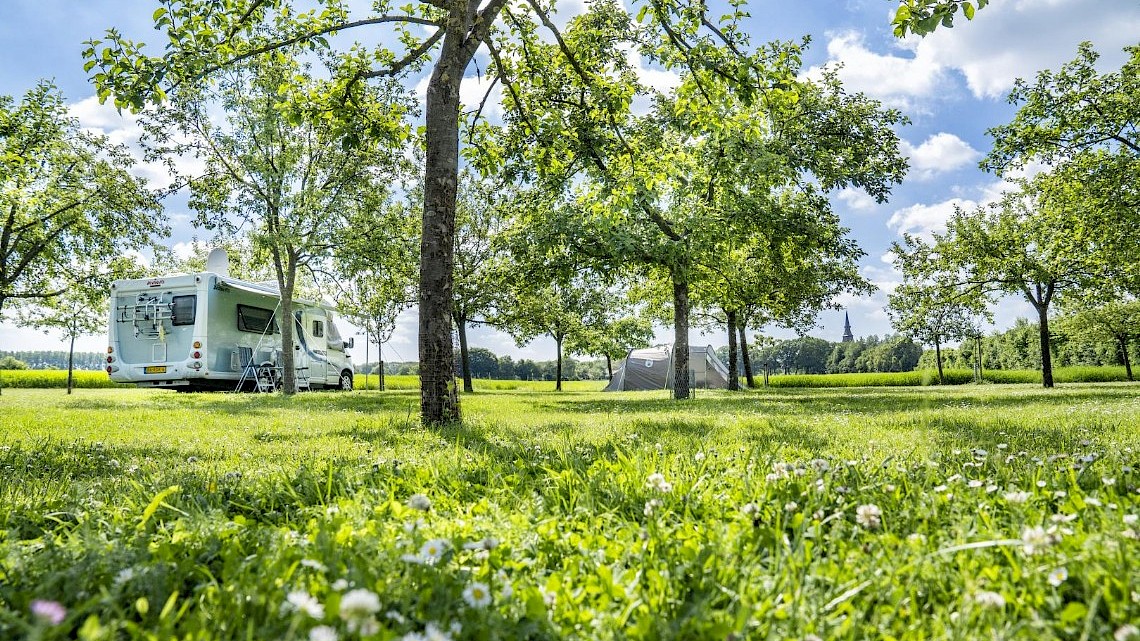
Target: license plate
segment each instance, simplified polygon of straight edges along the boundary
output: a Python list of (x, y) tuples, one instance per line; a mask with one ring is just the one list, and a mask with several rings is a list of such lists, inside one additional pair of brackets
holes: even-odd
[(144, 374), (161, 374), (166, 373), (168, 367), (164, 366), (148, 366), (144, 368)]

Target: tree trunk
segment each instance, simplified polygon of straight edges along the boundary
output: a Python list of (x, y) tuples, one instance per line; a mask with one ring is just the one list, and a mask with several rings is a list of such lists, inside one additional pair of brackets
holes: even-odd
[(689, 284), (674, 271), (672, 275), (675, 335), (674, 352), (674, 399), (690, 399), (689, 370), (689, 346), (688, 342), (689, 324), (688, 316), (689, 310)]
[(554, 336), (556, 343), (556, 384), (555, 391), (562, 391), (563, 361), (562, 343), (564, 337), (561, 335)]
[(70, 337), (68, 361), (67, 388), (67, 393), (68, 395), (72, 394), (73, 386), (73, 360), (75, 337), (74, 332)]
[(377, 355), (378, 361), (378, 391), (385, 391), (385, 381), (384, 364), (382, 354), (382, 342), (378, 341), (378, 351)]
[(426, 425), (439, 425), (460, 420), (459, 400), (455, 384), (451, 324), (453, 288), (455, 213), (458, 174), (459, 90), (467, 61), (463, 56), (462, 35), (449, 27), (438, 61), (429, 80), (426, 92), (426, 143), (423, 216), (421, 238), (419, 304), (419, 351), (421, 390), (421, 420)]
[(1119, 341), (1119, 345), (1126, 370), (1126, 376), (1128, 381), (1134, 381), (1128, 350), (1128, 342), (1127, 338), (1121, 338)]
[(737, 326), (739, 338), (739, 343), (747, 387), (754, 390), (757, 387), (749, 354), (745, 327), (746, 323), (746, 319), (741, 319)]
[(1054, 384), (1051, 357), (1051, 339), (1048, 321), (1048, 309), (1047, 305), (1038, 305), (1037, 309), (1039, 316), (1039, 327), (1043, 384), (1044, 388), (1053, 388)]
[(935, 342), (938, 385), (944, 385), (942, 357), (940, 347), (940, 341), (936, 339)]
[(613, 379), (613, 374), (612, 361), (611, 356), (607, 353), (605, 356), (609, 380), (612, 381)]
[(460, 345), (460, 350), (461, 372), (463, 380), (463, 391), (466, 393), (473, 393), (473, 383), (470, 364), (469, 353), (466, 331), (466, 319), (464, 315), (456, 313), (454, 317)]
[(734, 311), (726, 311), (728, 338), (728, 368), (729, 372), (728, 387), (729, 391), (739, 391), (739, 370), (738, 363), (739, 355), (736, 326), (737, 324), (737, 313)]

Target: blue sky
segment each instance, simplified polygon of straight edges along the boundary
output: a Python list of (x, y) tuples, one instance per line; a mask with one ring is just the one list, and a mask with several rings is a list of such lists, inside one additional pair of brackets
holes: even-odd
[[(858, 192), (840, 192), (833, 199), (837, 212), (867, 255), (860, 268), (881, 290), (872, 296), (842, 297), (838, 302), (848, 310), (856, 336), (891, 332), (885, 309), (886, 293), (899, 281), (886, 255), (891, 242), (904, 232), (924, 234), (940, 228), (957, 204), (967, 207), (993, 199), (1003, 189), (1000, 179), (977, 168), (977, 163), (992, 144), (985, 130), (1010, 120), (1015, 109), (1004, 100), (1016, 77), (1032, 78), (1039, 70), (1056, 68), (1074, 57), (1078, 43), (1089, 39), (1101, 54), (1102, 69), (1118, 68), (1124, 60), (1123, 46), (1140, 43), (1140, 1), (1124, 0), (993, 0), (974, 20), (920, 39), (896, 40), (889, 31), (892, 0), (802, 1), (752, 1), (749, 26), (754, 45), (773, 39), (797, 40), (807, 34), (813, 39), (805, 58), (805, 74), (814, 74), (825, 65), (843, 64), (839, 74), (849, 92), (861, 91), (907, 113), (913, 124), (898, 129), (912, 168), (905, 182), (895, 189), (889, 203), (877, 204)], [(129, 144), (139, 132), (131, 121), (98, 104), (81, 65), (82, 42), (113, 26), (133, 37), (154, 39), (150, 17), (157, 4), (151, 0), (0, 0), (0, 93), (19, 97), (40, 78), (54, 78), (83, 125), (104, 131), (114, 139)], [(470, 342), (516, 358), (553, 358), (553, 342), (540, 340), (520, 349), (506, 335), (478, 329)], [(62, 340), (38, 332), (0, 323), (0, 350), (63, 348)], [(416, 346), (414, 313), (406, 314), (384, 356), (389, 360), (415, 360)], [(208, 236), (191, 228), (183, 198), (167, 203), (174, 229), (171, 245), (183, 248), (193, 235)], [(822, 312), (812, 335), (836, 341), (842, 333), (843, 311)], [(996, 308), (996, 325), (1004, 328), (1019, 316), (1031, 316), (1029, 307), (1010, 299)], [(82, 340), (76, 349), (101, 351), (106, 339), (99, 336)], [(583, 0), (559, 1), (562, 18), (581, 10)], [(668, 85), (668, 74), (645, 68), (646, 81)], [(692, 341), (724, 344), (720, 332), (702, 336), (694, 329)], [(464, 88), (464, 97), (476, 102), (483, 92), (470, 80)], [(156, 167), (143, 166), (141, 174), (160, 184), (164, 173)], [(658, 336), (665, 341), (671, 332), (663, 330)]]

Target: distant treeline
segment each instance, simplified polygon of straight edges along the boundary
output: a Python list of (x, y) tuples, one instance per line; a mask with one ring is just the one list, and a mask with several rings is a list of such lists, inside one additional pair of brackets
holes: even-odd
[[(67, 369), (68, 359), (68, 352), (63, 350), (38, 350), (36, 351), (0, 351), (0, 369)], [(105, 354), (97, 352), (75, 352), (73, 356), (74, 360), (74, 370), (101, 370), (105, 363)]]
[[(758, 373), (768, 367), (772, 373), (787, 374), (883, 373), (935, 368), (935, 352), (930, 349), (925, 350), (906, 337), (894, 335), (883, 338), (871, 336), (847, 343), (828, 341), (813, 337), (769, 341), (762, 347), (750, 346), (749, 356), (754, 371)], [(981, 337), (982, 368), (998, 370), (1037, 370), (1041, 368), (1040, 344), (1037, 324), (1020, 318), (1011, 329)], [(1053, 334), (1051, 355), (1054, 365), (1059, 367), (1123, 365), (1124, 361), (1118, 345), (1108, 340), (1099, 340), (1087, 334), (1066, 334), (1058, 331)], [(974, 364), (973, 341), (968, 339), (960, 349), (942, 347), (944, 368), (970, 370)], [(717, 355), (727, 363), (727, 347), (717, 348)], [(1130, 360), (1137, 362), (1138, 355), (1136, 346), (1130, 346)]]
[[(556, 361), (536, 361), (528, 359), (514, 360), (509, 356), (498, 356), (488, 349), (475, 347), (469, 350), (470, 364), (473, 379), (554, 381), (556, 376)], [(604, 360), (577, 360), (568, 357), (563, 363), (563, 380), (606, 380), (610, 377)], [(418, 362), (384, 362), (384, 374), (397, 375), (419, 375)], [(377, 362), (371, 362), (364, 365), (357, 365), (357, 371), (361, 374), (374, 374), (378, 369)], [(462, 376), (457, 358), (455, 370), (457, 376)]]

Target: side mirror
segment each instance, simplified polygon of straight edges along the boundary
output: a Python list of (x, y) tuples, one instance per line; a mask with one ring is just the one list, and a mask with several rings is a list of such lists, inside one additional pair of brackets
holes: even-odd
[(354, 343), (355, 345), (354, 339), (352, 336), (345, 341), (345, 347), (346, 349), (350, 349), (354, 348)]

